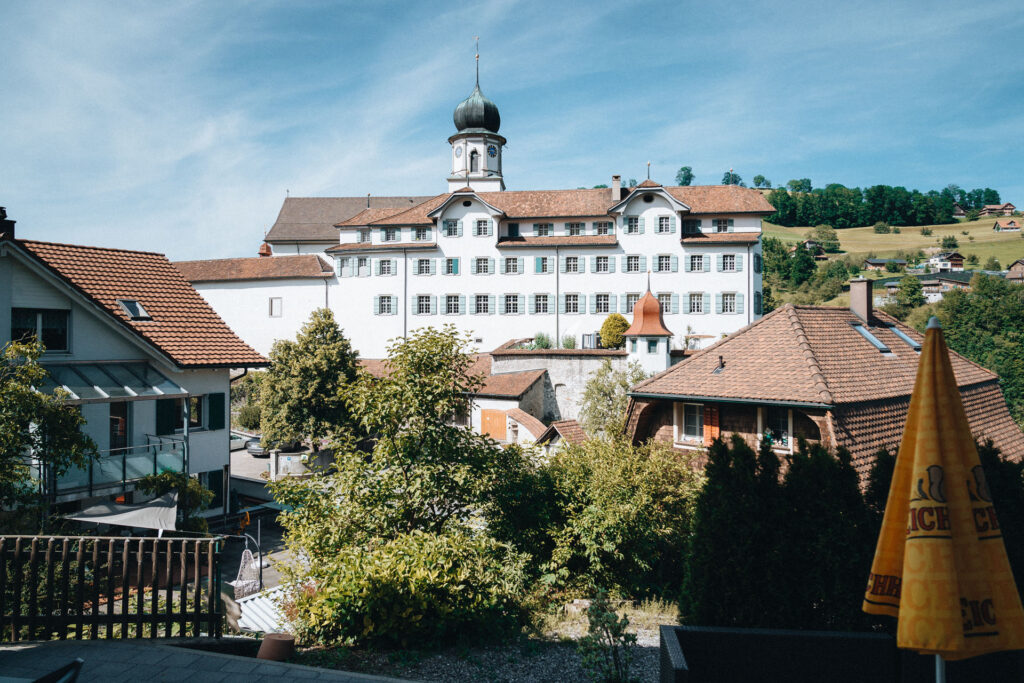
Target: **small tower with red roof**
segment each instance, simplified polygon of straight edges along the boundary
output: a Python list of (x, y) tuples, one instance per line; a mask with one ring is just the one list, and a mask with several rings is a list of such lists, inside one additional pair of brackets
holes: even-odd
[(666, 370), (670, 364), (670, 340), (673, 335), (664, 325), (660, 302), (652, 294), (649, 289), (634, 305), (632, 325), (624, 332), (629, 360), (638, 362), (647, 373), (656, 373)]

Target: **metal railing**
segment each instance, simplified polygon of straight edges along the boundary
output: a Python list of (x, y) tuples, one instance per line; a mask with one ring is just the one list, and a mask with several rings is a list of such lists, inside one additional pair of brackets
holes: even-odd
[(180, 472), (185, 470), (185, 442), (183, 438), (146, 435), (148, 443), (144, 445), (100, 451), (99, 457), (91, 460), (85, 468), (75, 468), (56, 478), (54, 494), (58, 496), (71, 493), (87, 492), (91, 495), (97, 490), (107, 492), (120, 488), (123, 493), (129, 483), (145, 476), (158, 474), (165, 471)]

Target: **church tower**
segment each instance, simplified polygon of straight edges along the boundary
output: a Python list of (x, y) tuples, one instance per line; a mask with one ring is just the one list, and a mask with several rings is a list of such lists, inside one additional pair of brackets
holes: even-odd
[(653, 374), (666, 370), (670, 365), (670, 342), (672, 334), (664, 325), (660, 303), (651, 293), (648, 285), (648, 291), (634, 304), (632, 324), (624, 333), (629, 361), (637, 361), (646, 373)]
[(456, 107), (453, 117), (457, 132), (448, 139), (452, 149), (452, 171), (448, 179), (448, 191), (452, 192), (467, 186), (479, 192), (501, 191), (505, 189), (502, 174), (502, 154), (506, 139), (499, 135), (500, 117), (497, 106), (481, 92), (479, 84), (479, 54), (477, 54), (476, 85), (470, 96)]

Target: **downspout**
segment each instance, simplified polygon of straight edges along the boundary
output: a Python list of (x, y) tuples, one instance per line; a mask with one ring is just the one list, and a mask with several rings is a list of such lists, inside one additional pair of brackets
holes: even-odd
[(556, 276), (556, 290), (554, 303), (556, 319), (556, 333), (554, 343), (554, 348), (560, 348), (560, 266), (559, 249), (557, 245), (555, 247), (555, 263), (553, 264)]
[(403, 315), (403, 338), (407, 338), (408, 334), (407, 325), (408, 310), (407, 279), (408, 275), (407, 250), (403, 248), (403, 295), (402, 299)]
[(747, 248), (747, 260), (748, 284), (747, 305), (746, 307), (748, 320), (747, 324), (751, 324), (753, 315), (752, 311), (754, 301), (752, 295), (753, 263), (751, 253), (751, 247), (748, 243)]
[(190, 435), (190, 403), (191, 395), (186, 392), (183, 402), (183, 468), (186, 475), (190, 473), (189, 467)]

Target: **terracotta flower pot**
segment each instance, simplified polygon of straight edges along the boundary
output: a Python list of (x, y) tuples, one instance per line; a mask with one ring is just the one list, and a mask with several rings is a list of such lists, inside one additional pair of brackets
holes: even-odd
[(295, 646), (295, 640), (293, 635), (286, 633), (266, 633), (262, 641), (256, 658), (277, 661), (287, 661), (294, 654)]

